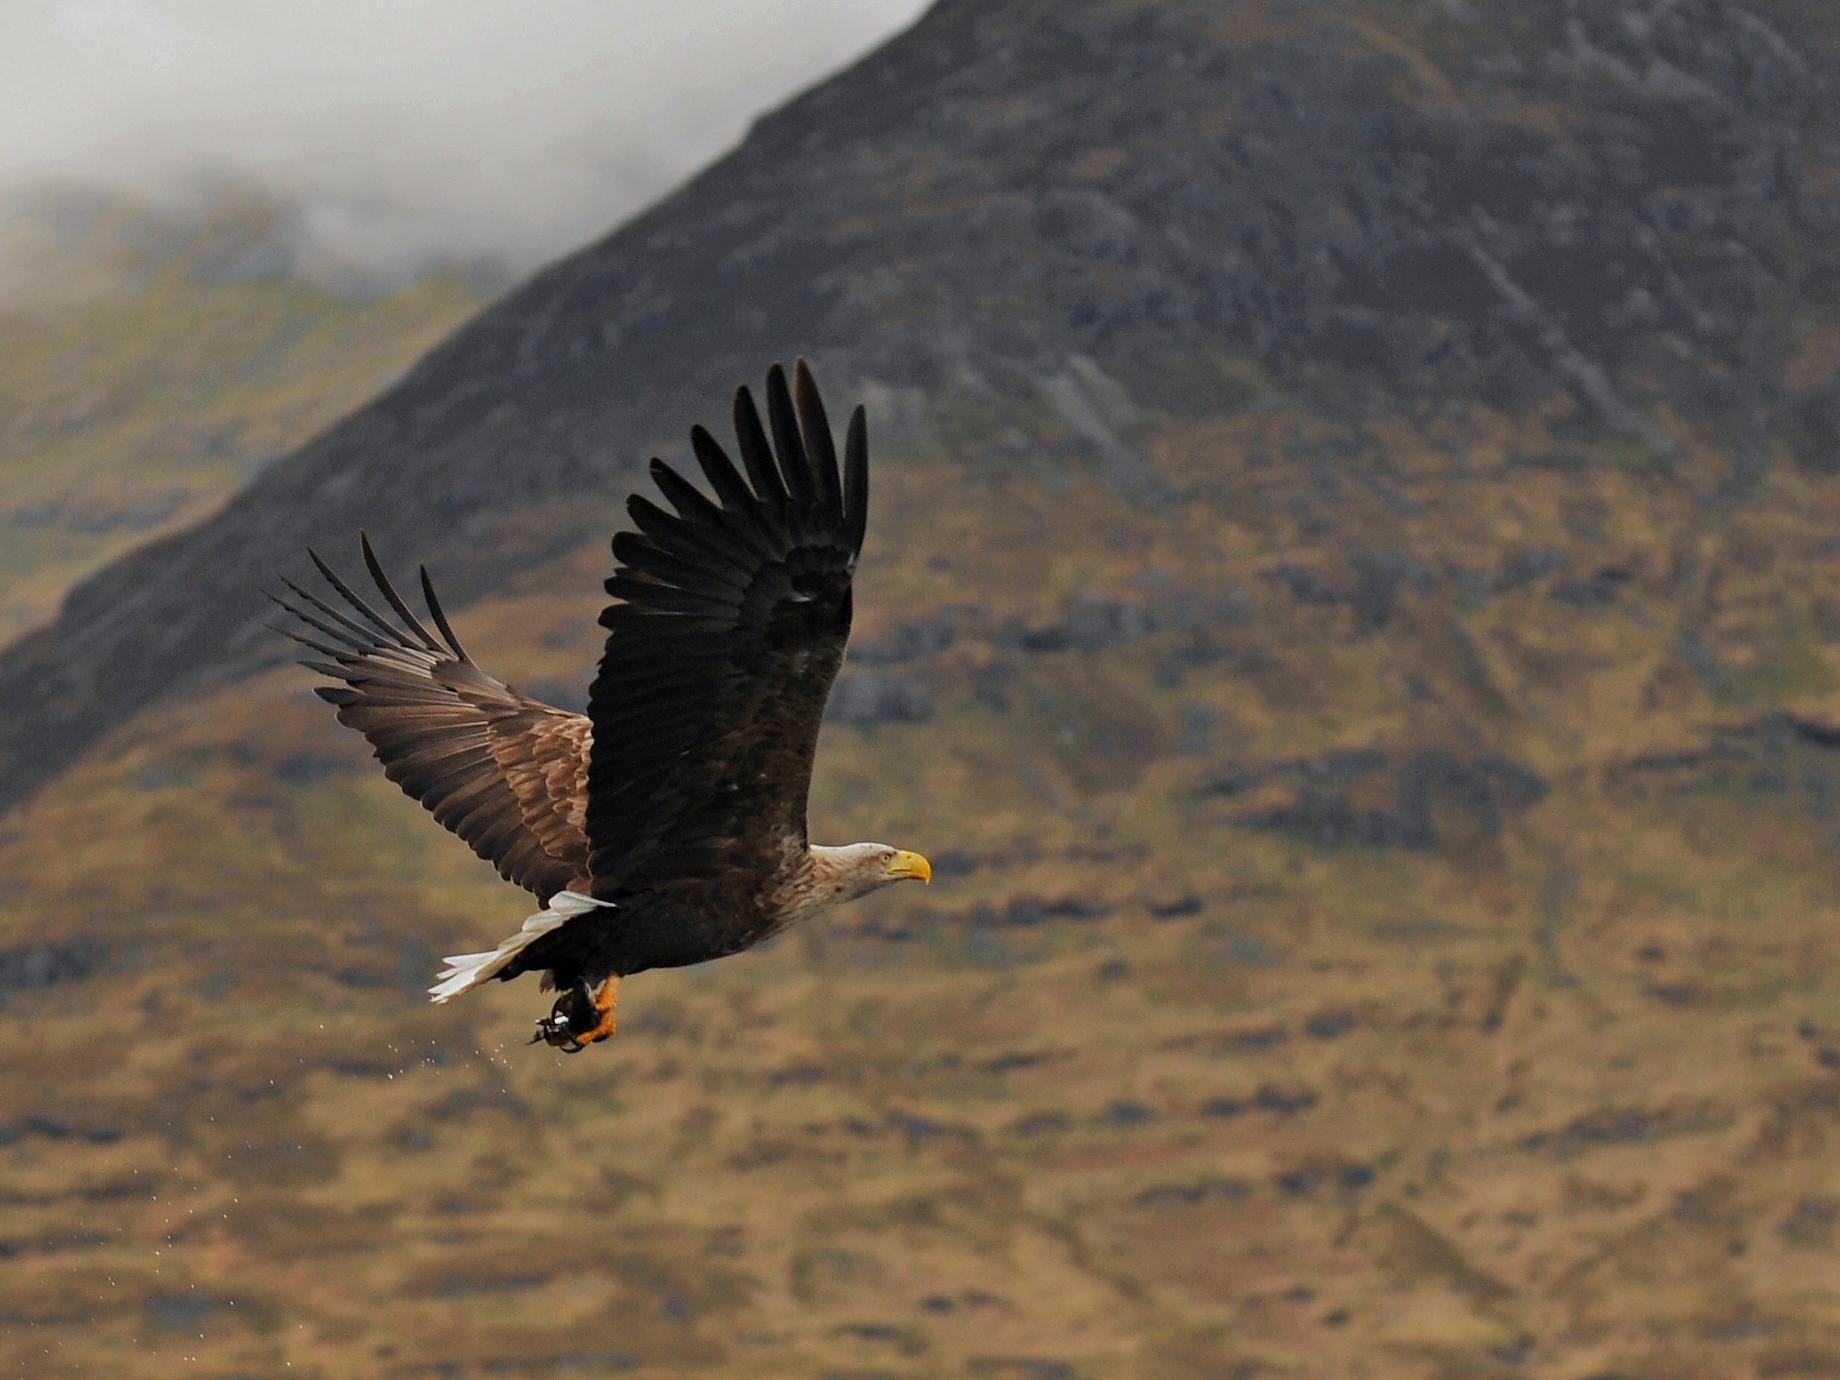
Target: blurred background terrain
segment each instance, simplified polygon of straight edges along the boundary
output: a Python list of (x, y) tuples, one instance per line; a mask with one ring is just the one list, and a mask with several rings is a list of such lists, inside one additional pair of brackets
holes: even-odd
[[(16, 1374), (983, 1376), (990, 1378), (1840, 1376), (1840, 49), (1840, 13), (1824, 0), (1235, 0), (942, 0), (882, 48), (759, 119), (736, 149), (600, 239), (538, 271), (467, 236), (377, 263), (277, 187), (228, 178), (182, 201), (66, 187), (12, 196), (0, 339), (0, 1357)], [(574, 1060), (520, 1046), (547, 1001), (520, 983), (436, 1011), (421, 999), (440, 956), (500, 935), (524, 903), (384, 781), (266, 631), (259, 590), (312, 544), (349, 565), (361, 525), (401, 571), (427, 560), (475, 657), (530, 692), (574, 706), (591, 671), (607, 539), (650, 454), (679, 455), (692, 420), (723, 421), (733, 385), (807, 354), (834, 403), (869, 402), (877, 489), (851, 659), (833, 702), (812, 799), (816, 838), (885, 837), (933, 856), (935, 886), (899, 889), (729, 962), (633, 980), (615, 1043)]]

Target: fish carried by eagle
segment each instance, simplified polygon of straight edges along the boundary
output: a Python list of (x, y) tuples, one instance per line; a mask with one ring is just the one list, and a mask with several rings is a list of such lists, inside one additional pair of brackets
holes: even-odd
[(823, 910), (903, 879), (931, 880), (925, 857), (876, 842), (827, 847), (808, 843), (805, 808), (821, 720), (852, 621), (852, 577), (867, 529), (868, 467), (864, 408), (851, 415), (841, 467), (817, 387), (801, 361), (792, 389), (777, 366), (767, 376), (765, 425), (747, 388), (736, 394), (734, 423), (741, 468), (701, 426), (691, 442), (710, 496), (658, 459), (650, 471), (669, 508), (634, 494), (627, 505), (634, 529), (614, 536), (605, 647), (584, 717), (521, 695), (480, 668), (459, 644), (423, 568), (421, 588), (437, 638), (391, 585), (366, 539), (363, 559), (393, 617), (375, 608), (310, 551), (335, 601), (286, 581), (294, 599), (277, 601), (311, 630), (293, 635), (318, 655), (302, 664), (339, 682), (316, 692), (370, 742), (387, 776), (544, 907), (493, 950), (450, 957), (429, 996), (444, 1003), (485, 982), (536, 971), (561, 994), (533, 1038), (572, 1053), (612, 1036), (620, 978), (643, 970), (697, 963), (739, 952)]

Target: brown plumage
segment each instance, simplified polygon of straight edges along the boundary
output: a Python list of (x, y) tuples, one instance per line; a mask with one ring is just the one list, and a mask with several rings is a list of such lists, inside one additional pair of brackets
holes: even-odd
[(828, 849), (808, 845), (804, 813), (818, 731), (850, 628), (853, 572), (866, 531), (868, 486), (864, 409), (852, 414), (841, 468), (817, 387), (801, 361), (794, 393), (777, 367), (768, 374), (766, 425), (745, 387), (734, 400), (739, 469), (705, 429), (692, 431), (693, 449), (713, 499), (657, 459), (651, 472), (669, 507), (633, 495), (627, 507), (636, 529), (615, 535), (605, 649), (584, 717), (527, 698), (481, 670), (458, 643), (424, 569), (420, 576), (432, 633), (390, 584), (366, 539), (363, 559), (394, 620), (363, 599), (314, 554), (313, 561), (344, 608), (287, 581), (293, 600), (277, 600), (311, 630), (290, 634), (320, 655), (302, 664), (340, 682), (316, 692), (370, 741), (387, 775), (501, 873), (549, 904), (494, 951), (456, 956), (430, 995), (443, 1002), (486, 979), (537, 970), (564, 992), (537, 1037), (571, 1051), (611, 1034), (618, 978), (649, 968), (690, 964), (736, 952), (819, 910), (902, 878), (931, 878), (925, 858), (875, 843)]

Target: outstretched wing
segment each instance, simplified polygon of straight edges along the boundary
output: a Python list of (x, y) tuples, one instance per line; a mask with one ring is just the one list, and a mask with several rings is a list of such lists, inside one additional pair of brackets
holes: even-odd
[(809, 370), (799, 363), (794, 397), (777, 365), (767, 376), (768, 431), (745, 387), (737, 395), (733, 417), (744, 476), (705, 429), (692, 431), (695, 455), (714, 500), (656, 459), (651, 472), (673, 512), (634, 495), (627, 507), (637, 528), (612, 539), (617, 568), (605, 587), (616, 598), (600, 618), (609, 635), (589, 703), (594, 736), (588, 783), (587, 829), (594, 896), (610, 900), (663, 880), (715, 876), (728, 867), (767, 871), (804, 844), (806, 800), (819, 727), (851, 623), (851, 576), (864, 539), (868, 497), (866, 429), (862, 407), (851, 418), (841, 476), (830, 427)]
[(405, 626), (391, 622), (351, 590), (314, 552), (309, 555), (344, 606), (343, 610), (286, 580), (296, 602), (275, 600), (313, 631), (312, 635), (281, 629), (323, 657), (301, 663), (342, 683), (315, 692), (337, 708), (339, 721), (365, 734), (388, 776), (505, 877), (545, 899), (585, 878), (588, 856), (585, 822), (588, 759), (593, 732), (588, 720), (523, 696), (480, 669), (459, 644), (439, 606), (425, 567), (421, 571), (423, 598), (444, 642), (437, 642), (385, 577), (367, 538), (361, 538), (364, 560), (380, 592)]

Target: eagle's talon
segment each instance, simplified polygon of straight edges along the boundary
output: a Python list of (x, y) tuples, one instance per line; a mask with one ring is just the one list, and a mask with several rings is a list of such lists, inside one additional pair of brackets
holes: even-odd
[(610, 976), (597, 986), (579, 978), (555, 1003), (550, 1015), (536, 1020), (537, 1032), (529, 1043), (545, 1043), (566, 1053), (574, 1054), (610, 1037), (614, 1032), (614, 1011), (619, 978)]

